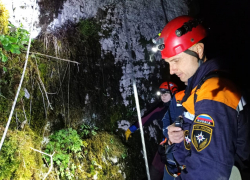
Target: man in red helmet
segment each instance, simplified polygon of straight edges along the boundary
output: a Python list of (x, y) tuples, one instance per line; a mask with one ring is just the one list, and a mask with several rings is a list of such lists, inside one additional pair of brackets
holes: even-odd
[[(167, 111), (168, 110), (171, 99), (174, 95), (174, 94), (178, 92), (178, 86), (175, 84), (171, 82), (163, 82), (160, 86), (159, 88), (162, 102), (162, 104), (152, 111), (147, 113), (142, 118), (142, 124), (144, 127), (150, 125), (154, 120), (158, 120), (158, 122), (162, 129), (162, 121), (161, 121), (164, 115)], [(152, 163), (152, 165), (150, 168), (150, 176), (152, 180), (162, 180), (163, 174), (164, 173), (163, 169), (164, 165), (161, 161), (161, 157), (160, 156), (157, 152)], [(126, 130), (125, 135), (127, 141), (130, 136), (131, 138), (131, 133), (133, 133), (139, 128), (139, 124), (140, 123), (136, 122)]]
[(174, 156), (180, 167), (184, 168), (176, 179), (195, 180), (229, 179), (232, 168), (236, 158), (242, 162), (249, 157), (249, 149), (248, 138), (249, 126), (248, 122), (239, 119), (239, 114), (242, 112), (245, 102), (240, 92), (233, 82), (228, 77), (218, 73), (221, 69), (218, 59), (207, 60), (204, 51), (204, 44), (201, 40), (206, 37), (206, 29), (201, 25), (201, 21), (187, 16), (180, 16), (169, 22), (164, 28), (160, 36), (155, 42), (157, 49), (161, 51), (162, 57), (165, 61), (169, 63), (170, 74), (175, 74), (179, 77), (181, 81), (188, 83), (182, 103), (185, 110), (182, 116), (183, 120), (182, 128), (177, 127), (173, 124), (168, 127), (169, 143), (176, 143), (179, 145), (174, 150)]

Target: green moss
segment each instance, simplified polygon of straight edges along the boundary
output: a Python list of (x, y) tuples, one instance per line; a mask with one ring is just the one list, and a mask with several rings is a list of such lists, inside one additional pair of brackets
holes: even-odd
[[(25, 55), (22, 54), (18, 56), (16, 55), (12, 55), (11, 53), (7, 53), (3, 51), (8, 58), (8, 62), (0, 64), (0, 68), (1, 70), (3, 66), (4, 67), (8, 70), (6, 72), (0, 71), (1, 76), (0, 85), (0, 124), (5, 124), (9, 116), (12, 105), (18, 88), (23, 70), (22, 68), (25, 60)], [(16, 105), (14, 116), (14, 118), (16, 114), (20, 122), (24, 121), (25, 119), (24, 113), (23, 111), (23, 107), (25, 107), (24, 92), (23, 88), (22, 88), (19, 95)], [(25, 85), (28, 81), (28, 72), (26, 72), (27, 77), (25, 75), (23, 83), (24, 87), (26, 86)], [(16, 129), (16, 119), (11, 123), (10, 128), (15, 127)], [(29, 118), (29, 114), (25, 114), (28, 116)], [(20, 100), (23, 99), (22, 101)]]
[[(25, 127), (24, 131), (17, 131), (19, 130), (13, 131), (9, 130), (1, 151), (0, 166), (0, 179), (10, 180), (11, 179), (15, 179), (19, 180), (26, 179), (31, 179), (31, 177), (38, 180), (40, 171), (42, 171), (42, 163), (41, 154), (34, 151), (30, 148), (40, 149), (40, 144), (41, 138), (35, 135), (34, 132), (27, 127)], [(1, 137), (3, 132), (4, 127), (1, 127)]]
[(101, 28), (100, 26), (95, 20), (91, 19), (87, 19), (85, 20), (81, 20), (79, 23), (79, 29), (81, 34), (86, 38), (99, 38), (98, 32), (100, 32)]
[[(87, 172), (91, 175), (98, 173), (98, 179), (111, 179), (118, 180), (116, 179), (122, 180), (123, 178), (121, 172), (125, 172), (124, 171), (124, 167), (115, 165), (115, 164), (119, 163), (121, 165), (123, 161), (123, 154), (126, 153), (127, 149), (115, 135), (112, 135), (105, 132), (99, 132), (97, 135), (93, 136), (85, 141), (88, 143), (88, 146), (84, 149), (87, 153), (86, 152), (84, 156), (87, 158), (83, 164), (84, 164), (88, 171)], [(116, 163), (114, 159), (118, 159)], [(120, 172), (119, 171), (120, 169), (122, 171)]]
[(43, 77), (45, 77), (47, 74), (47, 65), (44, 63), (40, 63), (38, 67), (40, 71), (40, 75)]
[(5, 6), (2, 2), (1, 0), (0, 5), (0, 34), (7, 34), (9, 30), (8, 27), (8, 23), (9, 13)]

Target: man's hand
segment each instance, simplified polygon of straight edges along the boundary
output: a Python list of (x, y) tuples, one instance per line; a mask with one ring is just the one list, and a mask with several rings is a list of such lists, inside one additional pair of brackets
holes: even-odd
[(184, 139), (184, 131), (179, 127), (175, 127), (175, 125), (173, 124), (169, 126), (168, 127), (168, 133), (169, 139), (171, 143), (179, 143), (183, 141)]
[(130, 129), (127, 129), (125, 133), (126, 141), (128, 141), (128, 138), (131, 137), (131, 133)]

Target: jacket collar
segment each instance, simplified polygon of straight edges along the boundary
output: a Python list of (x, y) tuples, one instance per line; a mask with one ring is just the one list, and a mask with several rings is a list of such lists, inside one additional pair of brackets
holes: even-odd
[(208, 60), (202, 64), (201, 65), (197, 70), (194, 75), (190, 78), (188, 80), (188, 84), (185, 90), (185, 95), (182, 100), (182, 103), (185, 102), (190, 95), (192, 91), (198, 84), (204, 76), (208, 74), (210, 72), (215, 70), (219, 70), (221, 69), (221, 65), (220, 65), (218, 60), (216, 59), (210, 59), (212, 60)]
[(202, 64), (201, 65), (197, 70), (194, 75), (190, 78), (188, 80), (188, 84), (187, 88), (191, 88), (192, 89), (196, 87), (203, 77), (209, 73), (210, 72), (215, 70), (219, 70), (221, 69), (221, 65), (219, 63), (217, 59), (210, 59), (212, 60), (208, 60)]

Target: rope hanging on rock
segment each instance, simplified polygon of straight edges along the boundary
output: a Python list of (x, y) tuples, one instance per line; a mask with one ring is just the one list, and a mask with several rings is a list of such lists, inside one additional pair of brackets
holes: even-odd
[(31, 36), (33, 28), (33, 22), (34, 12), (36, 5), (36, 0), (34, 2), (32, 16), (31, 25), (29, 41), (26, 55), (26, 58), (23, 71), (22, 75), (18, 88), (14, 101), (12, 107), (9, 117), (8, 121), (3, 134), (0, 144), (0, 152), (2, 147), (2, 146), (6, 136), (11, 120), (15, 107), (20, 91), (23, 81), (25, 73), (27, 66), (27, 65), (29, 54), (31, 42)]

